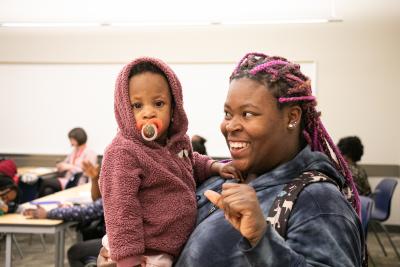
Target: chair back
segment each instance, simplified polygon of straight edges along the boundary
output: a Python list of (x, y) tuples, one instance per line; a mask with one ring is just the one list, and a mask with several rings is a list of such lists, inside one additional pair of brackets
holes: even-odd
[(69, 180), (66, 185), (65, 188), (66, 189), (71, 188), (77, 186), (78, 183), (80, 178), (82, 177), (83, 173), (84, 172), (80, 172), (75, 174), (69, 179)]
[(360, 196), (361, 208), (361, 221), (365, 238), (366, 240), (368, 228), (368, 224), (371, 216), (371, 212), (373, 207), (373, 201), (371, 198), (364, 196)]
[(390, 216), (391, 204), (392, 197), (395, 189), (397, 185), (397, 180), (390, 178), (385, 178), (377, 185), (373, 193), (374, 205), (371, 216), (373, 220), (378, 220), (382, 222), (387, 220)]

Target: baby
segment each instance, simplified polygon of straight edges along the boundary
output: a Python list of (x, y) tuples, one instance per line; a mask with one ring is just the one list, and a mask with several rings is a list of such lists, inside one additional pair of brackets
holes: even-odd
[(120, 130), (105, 152), (100, 177), (100, 186), (104, 202), (106, 226), (111, 259), (117, 262), (117, 266), (171, 266), (174, 259), (179, 253), (194, 227), (197, 210), (195, 192), (196, 185), (213, 175), (219, 175), (225, 178), (240, 177), (232, 165), (218, 162), (192, 151), (190, 139), (187, 135), (188, 121), (183, 106), (182, 90), (179, 80), (169, 66), (155, 58), (139, 58), (125, 66), (117, 78), (115, 94), (115, 115)]

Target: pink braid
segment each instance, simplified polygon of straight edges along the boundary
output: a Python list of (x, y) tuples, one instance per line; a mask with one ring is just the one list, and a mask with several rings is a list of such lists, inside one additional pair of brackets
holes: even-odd
[(318, 130), (316, 126), (314, 126), (313, 135), (313, 140), (312, 138), (313, 142), (313, 148), (318, 151), (321, 151), (321, 147), (318, 141)]
[(304, 81), (298, 77), (289, 73), (289, 74), (286, 75), (286, 77), (292, 80), (296, 81), (300, 83), (304, 83)]
[(278, 99), (279, 103), (283, 103), (297, 101), (313, 101), (317, 99), (313, 96), (301, 96), (299, 97), (281, 97)]
[(311, 138), (309, 134), (306, 130), (303, 130), (302, 132), (305, 139), (308, 144), (311, 144)]
[(249, 73), (253, 75), (255, 75), (260, 71), (265, 70), (275, 65), (287, 65), (290, 63), (282, 60), (274, 60), (269, 62), (261, 64), (252, 69)]
[(359, 195), (352, 178), (352, 175), (345, 160), (343, 158), (341, 154), (329, 135), (326, 130), (320, 119), (318, 119), (319, 123), (320, 126), (326, 138), (338, 161), (345, 177), (347, 182), (349, 183), (354, 194), (354, 200), (355, 202), (353, 207), (354, 207), (359, 216), (361, 216), (360, 209), (360, 204)]
[(267, 57), (268, 57), (268, 56), (262, 53), (253, 52), (249, 52), (251, 53), (248, 53), (240, 60), (235, 69), (233, 72), (233, 74), (237, 73), (237, 72), (240, 68), (241, 64), (245, 61), (244, 60), (248, 58), (248, 56), (255, 55), (253, 56)]

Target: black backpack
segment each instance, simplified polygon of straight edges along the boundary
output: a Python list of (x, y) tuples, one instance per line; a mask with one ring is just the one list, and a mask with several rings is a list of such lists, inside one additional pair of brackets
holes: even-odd
[[(333, 184), (338, 187), (338, 189), (346, 195), (346, 191), (342, 190), (333, 179), (320, 172), (316, 171), (309, 171), (302, 173), (299, 177), (294, 179), (286, 185), (278, 195), (274, 201), (271, 207), (267, 218), (266, 219), (267, 223), (274, 227), (277, 232), (286, 240), (286, 235), (287, 225), (291, 212), (300, 193), (307, 185), (317, 182), (328, 182)], [(368, 257), (366, 243), (365, 245), (362, 266), (368, 267)]]

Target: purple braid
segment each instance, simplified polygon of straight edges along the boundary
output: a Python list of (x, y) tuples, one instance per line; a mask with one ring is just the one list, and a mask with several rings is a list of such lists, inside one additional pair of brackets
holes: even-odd
[(272, 61), (259, 65), (251, 70), (250, 73), (250, 74), (255, 75), (259, 72), (265, 70), (266, 70), (275, 65), (287, 65), (290, 63), (280, 60), (276, 60)]
[(328, 142), (330, 147), (331, 147), (335, 154), (338, 162), (339, 162), (340, 168), (344, 174), (346, 180), (351, 187), (351, 189), (354, 194), (354, 203), (353, 203), (357, 212), (360, 217), (361, 213), (361, 206), (358, 192), (355, 185), (352, 175), (347, 163), (344, 159), (338, 148), (332, 140), (321, 121), (319, 121), (320, 123), (321, 128), (323, 131)]
[(266, 57), (268, 55), (263, 54), (263, 53), (251, 52), (249, 53), (248, 53), (240, 60), (233, 73), (237, 73), (237, 72), (244, 61), (247, 60), (249, 56), (257, 56), (264, 57), (262, 56)]
[[(284, 58), (280, 57), (271, 57), (261, 53), (248, 53), (242, 58), (232, 74), (230, 80), (243, 78), (244, 77), (258, 81), (266, 86), (277, 99), (280, 109), (287, 103), (294, 103), (300, 106), (303, 112), (301, 127), (302, 127), (302, 137), (305, 143), (309, 145), (312, 151), (319, 151), (325, 154), (332, 162), (337, 170), (345, 177), (346, 183), (350, 188), (351, 192), (346, 193), (356, 211), (360, 216), (360, 205), (358, 193), (354, 184), (351, 173), (343, 157), (326, 130), (320, 119), (320, 113), (315, 108), (317, 104), (316, 99), (312, 94), (311, 85), (310, 81), (300, 70), (300, 66), (291, 62)], [(348, 196), (353, 193), (354, 199)]]
[(299, 97), (288, 97), (290, 98), (281, 97), (278, 99), (279, 103), (283, 103), (297, 101), (314, 101), (315, 99), (315, 97), (313, 96), (303, 96)]

